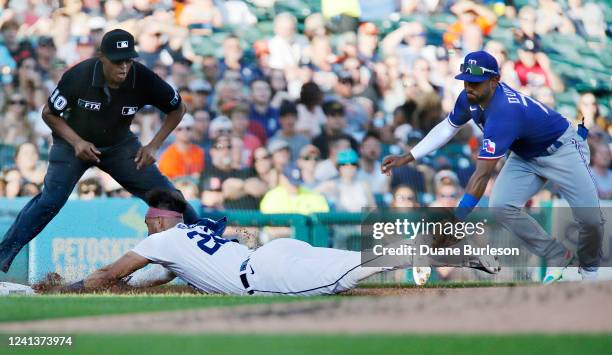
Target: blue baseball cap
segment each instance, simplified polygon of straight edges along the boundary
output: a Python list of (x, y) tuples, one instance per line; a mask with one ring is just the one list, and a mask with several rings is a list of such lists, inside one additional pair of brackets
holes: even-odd
[(456, 79), (469, 82), (481, 82), (499, 74), (498, 64), (495, 58), (490, 54), (485, 51), (470, 52), (465, 58), (464, 62), (461, 66), (461, 73), (454, 77)]

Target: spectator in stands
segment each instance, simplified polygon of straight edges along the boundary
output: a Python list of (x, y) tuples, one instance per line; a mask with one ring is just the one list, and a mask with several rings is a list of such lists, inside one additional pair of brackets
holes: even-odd
[(187, 178), (180, 178), (173, 181), (175, 187), (182, 193), (186, 201), (193, 200), (199, 200), (200, 196), (199, 190), (196, 184), (193, 179)]
[(174, 179), (180, 177), (188, 177), (197, 178), (201, 173), (205, 165), (204, 150), (194, 143), (194, 131), (193, 133), (194, 121), (193, 116), (187, 113), (183, 118), (175, 130), (175, 139), (161, 155), (159, 162), (159, 168), (162, 173), (170, 179)]
[(460, 191), (458, 184), (451, 180), (445, 178), (441, 178), (439, 183), (435, 185), (435, 195), (436, 199), (430, 204), (430, 208), (431, 207), (455, 208), (459, 203)]
[(556, 104), (554, 94), (552, 90), (548, 87), (540, 87), (533, 91), (532, 95), (536, 100), (553, 109), (556, 109)]
[[(315, 179), (320, 182), (330, 180), (336, 178), (338, 174), (336, 158), (338, 152), (343, 150), (352, 149), (350, 141), (344, 137), (333, 139), (329, 144), (329, 155), (327, 159), (322, 160), (317, 163), (315, 170)], [(315, 144), (315, 145), (320, 151), (320, 147)]]
[(222, 183), (221, 179), (217, 177), (212, 176), (203, 183), (202, 188), (201, 196), (200, 200), (205, 212), (210, 211), (216, 211), (225, 209), (224, 204), (224, 198), (222, 190)]
[(307, 43), (302, 37), (296, 34), (297, 19), (292, 14), (284, 12), (277, 15), (274, 19), (274, 36), (269, 40), (268, 45), (270, 52), (269, 64), (271, 68), (284, 70), (286, 72), (290, 72), (296, 68), (300, 62), (304, 48), (306, 47)]
[(601, 143), (597, 143), (592, 145), (592, 154), (591, 165), (594, 173), (593, 176), (595, 180), (600, 199), (612, 199), (612, 170), (610, 169), (611, 153), (608, 144)]
[(295, 103), (288, 101), (283, 101), (280, 108), (280, 129), (271, 139), (271, 141), (279, 139), (287, 142), (290, 148), (292, 161), (293, 160), (297, 159), (302, 148), (308, 144), (309, 144), (309, 139), (305, 136), (296, 132), (297, 112), (298, 112)]
[(410, 187), (406, 185), (400, 185), (396, 187), (393, 193), (393, 199), (391, 203), (390, 207), (403, 209), (420, 207), (419, 205), (415, 191)]
[[(211, 163), (207, 162), (203, 172), (200, 176), (199, 185), (203, 191), (209, 191), (208, 188), (215, 190), (219, 188), (222, 192), (223, 199), (222, 203), (225, 208), (252, 209), (257, 208), (258, 200), (252, 196), (248, 195), (244, 188), (246, 180), (254, 175), (251, 169), (239, 169), (235, 168), (234, 159), (232, 152), (232, 138), (228, 136), (218, 136), (210, 149)], [(213, 200), (218, 203), (218, 199)]]
[(103, 193), (102, 185), (97, 178), (88, 178), (80, 181), (77, 185), (77, 190), (78, 198), (82, 200), (91, 200), (95, 198), (102, 197)]
[(162, 34), (158, 24), (150, 22), (144, 25), (140, 32), (139, 36), (137, 37), (137, 41), (139, 48), (139, 58), (147, 67), (153, 67), (160, 59), (162, 51), (162, 42), (161, 38)]
[(363, 62), (369, 67), (375, 62), (379, 60), (377, 53), (379, 38), (379, 31), (377, 27), (374, 23), (370, 22), (364, 22), (359, 26), (357, 34), (357, 40), (358, 58)]
[(44, 86), (44, 81), (39, 71), (37, 71), (37, 62), (32, 58), (26, 58), (18, 63), (18, 67), (16, 81), (12, 82), (18, 92), (24, 97), (28, 105), (28, 109), (37, 109), (45, 103), (48, 95), (49, 94)]
[(528, 40), (532, 40), (536, 48), (541, 47), (541, 39), (540, 35), (536, 31), (537, 11), (531, 6), (527, 5), (520, 8), (518, 14), (519, 24), (518, 28), (513, 28), (513, 34), (515, 43), (522, 43)]
[(324, 91), (329, 91), (333, 86), (337, 78), (333, 71), (333, 67), (337, 60), (336, 56), (333, 52), (331, 42), (329, 36), (316, 36), (311, 41), (308, 48), (309, 62), (309, 66), (313, 73), (313, 81), (317, 83), (322, 89)]
[(606, 36), (606, 24), (604, 12), (600, 6), (600, 5), (593, 2), (589, 2), (583, 5), (581, 0), (568, 0), (569, 10), (567, 12), (569, 19), (572, 21), (577, 33), (584, 37), (588, 40), (593, 39), (602, 42), (602, 46), (605, 46)]
[(1, 30), (3, 39), (3, 44), (8, 50), (13, 60), (12, 66), (9, 60), (6, 64), (11, 68), (15, 68), (15, 63), (19, 62), (26, 58), (33, 56), (34, 51), (31, 44), (25, 39), (21, 39), (18, 37), (18, 33), (20, 25), (16, 20), (8, 20), (2, 24)]
[(379, 135), (374, 132), (368, 132), (363, 139), (360, 148), (360, 156), (359, 169), (357, 175), (358, 179), (367, 182), (373, 194), (384, 194), (389, 192), (389, 186), (390, 180), (389, 176), (380, 173), (380, 159), (382, 151), (382, 147)]
[(267, 148), (271, 155), (272, 161), (272, 167), (278, 172), (282, 172), (286, 166), (290, 164), (292, 160), (290, 146), (285, 140), (273, 140), (269, 142), (269, 143)]
[(21, 174), (17, 168), (11, 168), (3, 171), (3, 178), (6, 183), (5, 194), (6, 198), (14, 198), (19, 196), (24, 182)]
[(35, 52), (35, 56), (37, 64), (36, 69), (40, 75), (43, 81), (48, 78), (51, 67), (52, 60), (56, 57), (56, 49), (54, 41), (52, 37), (46, 36), (40, 36), (37, 42), (37, 46)]
[(19, 145), (16, 150), (14, 160), (15, 158), (15, 165), (21, 174), (24, 181), (36, 184), (37, 185), (42, 185), (47, 169), (46, 163), (39, 160), (40, 156), (39, 151), (36, 145), (30, 142), (26, 142)]
[(552, 32), (558, 32), (564, 34), (575, 33), (575, 29), (570, 19), (565, 14), (564, 10), (559, 2), (552, 0), (539, 0), (538, 2), (539, 6), (537, 12), (536, 32), (542, 35)]
[(273, 169), (272, 162), (272, 154), (264, 147), (260, 147), (255, 150), (254, 155), (254, 165), (255, 178), (265, 185), (265, 191), (266, 191), (276, 186), (278, 182), (278, 176), (279, 172)]
[(191, 63), (186, 60), (175, 60), (170, 67), (170, 71), (171, 75), (167, 79), (168, 83), (173, 87), (178, 90), (182, 90), (188, 87), (189, 81), (191, 77), (192, 73), (191, 68)]
[(204, 28), (209, 29), (221, 27), (223, 24), (223, 17), (221, 12), (215, 5), (214, 0), (189, 0), (178, 13), (178, 22), (181, 26), (186, 27)]
[(560, 78), (552, 71), (550, 60), (547, 55), (540, 50), (532, 40), (525, 40), (517, 51), (518, 55), (518, 59), (515, 63), (515, 70), (522, 86), (526, 86), (530, 88), (537, 88), (543, 86), (548, 86), (555, 92), (562, 92), (564, 89), (564, 85)]
[(19, 93), (14, 93), (9, 96), (4, 111), (4, 116), (2, 120), (0, 120), (0, 141), (5, 144), (14, 145), (18, 145), (27, 142), (35, 141), (35, 138), (33, 130), (27, 116), (27, 102), (24, 96)]
[(355, 100), (353, 92), (354, 86), (354, 80), (351, 74), (346, 71), (342, 70), (338, 72), (338, 79), (334, 87), (334, 95), (330, 98), (340, 103), (344, 108), (344, 114), (347, 124), (344, 131), (355, 137), (359, 136), (363, 133), (368, 122), (365, 110), (357, 100)]
[(426, 31), (422, 24), (418, 22), (404, 22), (395, 30), (387, 35), (383, 40), (382, 45), (383, 53), (388, 57), (396, 56), (401, 64), (402, 67), (408, 68), (412, 67), (416, 59), (425, 54), (426, 42)]
[[(458, 18), (457, 21), (449, 26), (444, 34), (443, 39), (446, 46), (450, 48), (462, 48), (461, 43), (460, 42), (464, 31), (468, 30), (473, 25), (477, 25), (482, 35), (488, 35), (494, 27), (497, 21), (497, 17), (494, 12), (485, 6), (469, 0), (456, 2), (450, 9)], [(465, 53), (470, 52), (467, 49)]]
[(603, 132), (607, 133), (610, 125), (609, 121), (601, 115), (597, 100), (594, 94), (590, 92), (586, 92), (582, 94), (581, 93), (576, 110), (577, 115), (576, 120), (576, 124), (581, 123), (582, 119), (584, 119), (585, 126), (592, 131), (589, 133)]
[(331, 141), (339, 139), (347, 139), (350, 143), (352, 149), (358, 150), (358, 145), (355, 139), (343, 131), (346, 129), (346, 119), (344, 106), (339, 101), (328, 101), (323, 106), (323, 110), (326, 116), (326, 120), (324, 128), (321, 134), (312, 140), (312, 144), (316, 146), (320, 149), (322, 157), (325, 159), (329, 157), (330, 150), (329, 145)]
[[(255, 79), (250, 83), (251, 95), (251, 104), (249, 110), (249, 119), (258, 123), (265, 129), (266, 137), (269, 138), (275, 134), (279, 128), (279, 111), (271, 106), (272, 92), (270, 85), (265, 79)], [(260, 142), (264, 145), (267, 140)]]
[(360, 212), (362, 208), (369, 207), (375, 207), (376, 204), (368, 182), (358, 178), (358, 174), (359, 156), (353, 149), (347, 149), (338, 152), (336, 157), (337, 167), (339, 174), (338, 178), (325, 182), (318, 186), (316, 190), (324, 194), (337, 211)]
[(29, 182), (24, 182), (19, 192), (19, 197), (33, 197), (40, 193), (40, 186), (36, 184)]
[(320, 152), (318, 148), (310, 144), (305, 146), (300, 150), (298, 160), (297, 158), (296, 164), (300, 171), (302, 179), (302, 186), (309, 189), (314, 190), (319, 183), (315, 177), (315, 170), (317, 162), (320, 160)]
[(215, 87), (220, 77), (219, 64), (218, 59), (211, 55), (207, 55), (202, 57), (201, 62), (202, 68), (202, 72), (206, 81), (213, 87)]
[(239, 73), (241, 81), (246, 84), (250, 84), (253, 79), (262, 77), (262, 75), (257, 67), (247, 62), (243, 56), (243, 49), (240, 40), (240, 38), (234, 35), (227, 36), (222, 44), (223, 53), (222, 60), (219, 67), (221, 77), (224, 77), (227, 71), (233, 71)]
[(210, 122), (208, 129), (208, 136), (211, 141), (215, 141), (219, 136), (230, 136), (233, 129), (233, 125), (231, 120), (225, 116), (218, 116)]
[(272, 90), (272, 99), (269, 104), (274, 108), (279, 109), (283, 101), (293, 101), (293, 97), (289, 94), (288, 89), (288, 83), (285, 76), (284, 71), (276, 69), (271, 69), (269, 73), (269, 78), (270, 86)]
[(210, 110), (209, 103), (209, 97), (212, 91), (211, 85), (206, 81), (202, 79), (195, 79), (190, 81), (188, 85), (188, 89), (190, 94), (191, 100), (190, 107), (191, 105), (191, 110), (187, 110), (190, 112), (197, 110)]
[(232, 108), (229, 111), (230, 119), (232, 123), (232, 131), (233, 139), (232, 144), (240, 147), (241, 157), (239, 162), (241, 167), (252, 167), (253, 154), (254, 150), (262, 146), (261, 141), (254, 135), (248, 133), (249, 121), (248, 115), (249, 113), (249, 107), (243, 103), (234, 103)]
[(208, 134), (211, 121), (209, 112), (203, 109), (197, 109), (193, 111), (194, 127), (193, 125), (194, 142), (200, 146), (205, 149), (209, 148), (210, 144), (210, 139)]
[(291, 166), (287, 166), (279, 177), (279, 185), (266, 193), (261, 201), (260, 210), (264, 213), (297, 213), (306, 215), (318, 212), (328, 212), (329, 208), (328, 203), (322, 195), (302, 187), (301, 188), (302, 181), (300, 171), (297, 167)]
[(302, 85), (300, 93), (300, 101), (297, 106), (298, 114), (298, 119), (296, 123), (296, 130), (300, 133), (304, 134), (306, 137), (313, 138), (321, 134), (321, 127), (326, 121), (326, 117), (321, 106), (323, 102), (323, 93), (317, 84), (313, 82), (308, 82)]
[(509, 59), (507, 51), (504, 45), (497, 41), (491, 40), (486, 43), (484, 50), (491, 54), (497, 61), (500, 69), (500, 81), (505, 83), (512, 87), (520, 87), (520, 83), (517, 75), (514, 69), (514, 63)]

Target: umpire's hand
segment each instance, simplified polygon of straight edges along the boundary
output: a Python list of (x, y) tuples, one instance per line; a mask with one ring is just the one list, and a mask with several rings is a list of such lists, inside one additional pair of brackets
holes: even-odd
[(158, 148), (155, 147), (149, 144), (139, 149), (134, 160), (137, 165), (136, 168), (139, 169), (146, 166), (153, 164), (156, 160), (155, 156)]
[(79, 159), (87, 161), (92, 161), (98, 163), (100, 162), (99, 156), (101, 153), (95, 146), (95, 145), (85, 140), (81, 140), (74, 145), (75, 155)]

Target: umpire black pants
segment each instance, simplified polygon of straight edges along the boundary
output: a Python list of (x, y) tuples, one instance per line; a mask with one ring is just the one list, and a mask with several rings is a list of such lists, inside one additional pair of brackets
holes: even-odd
[[(20, 212), (0, 244), (0, 267), (6, 272), (12, 260), (23, 247), (30, 241), (35, 238), (63, 207), (78, 181), (86, 170), (95, 165), (112, 176), (121, 185), (132, 194), (144, 200), (144, 195), (150, 190), (156, 188), (175, 189), (171, 182), (164, 176), (154, 164), (137, 169), (134, 160), (137, 152), (141, 146), (136, 136), (132, 135), (119, 143), (110, 147), (100, 148), (100, 163), (96, 164), (91, 162), (84, 161), (76, 157), (73, 147), (63, 139), (54, 137), (54, 142), (50, 151), (48, 168), (42, 191), (28, 202)], [(184, 216), (185, 223), (194, 223), (199, 218), (196, 212), (189, 204)]]

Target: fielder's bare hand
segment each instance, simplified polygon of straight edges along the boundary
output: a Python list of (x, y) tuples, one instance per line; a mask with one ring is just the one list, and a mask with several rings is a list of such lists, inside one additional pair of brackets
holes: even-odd
[(100, 162), (99, 156), (101, 153), (95, 146), (95, 145), (90, 142), (83, 140), (81, 140), (74, 145), (75, 155), (79, 159), (87, 161), (92, 161), (98, 163)]
[(153, 164), (156, 160), (155, 156), (158, 148), (155, 147), (149, 144), (139, 149), (134, 160), (137, 165), (135, 168), (140, 169), (143, 167)]
[(403, 155), (390, 155), (385, 157), (381, 165), (381, 172), (389, 176), (391, 175), (391, 169), (397, 167), (405, 165), (415, 160), (411, 153), (409, 152)]

